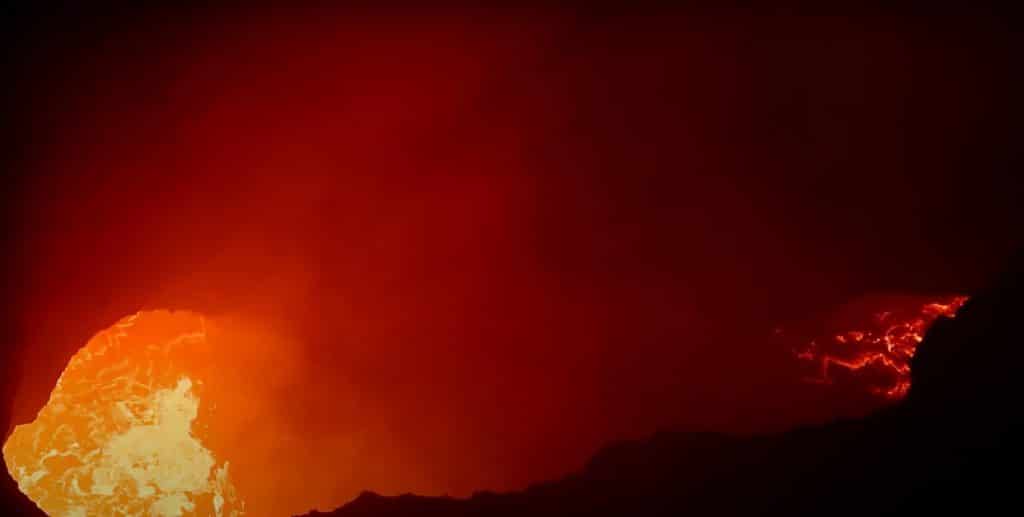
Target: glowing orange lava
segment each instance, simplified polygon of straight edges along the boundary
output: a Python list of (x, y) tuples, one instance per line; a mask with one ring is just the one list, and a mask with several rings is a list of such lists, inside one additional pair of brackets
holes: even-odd
[(837, 333), (823, 339), (817, 339), (795, 352), (799, 359), (815, 363), (820, 368), (818, 375), (807, 380), (820, 383), (832, 383), (837, 368), (843, 371), (865, 374), (869, 372), (876, 374), (874, 384), (869, 389), (874, 393), (890, 399), (901, 399), (910, 389), (910, 361), (929, 326), (939, 317), (955, 317), (957, 310), (967, 301), (967, 296), (953, 296), (925, 303), (911, 311), (885, 311), (874, 314), (873, 320), (860, 328)]
[(209, 447), (209, 427), (216, 406), (207, 397), (206, 380), (214, 373), (204, 366), (208, 347), (205, 318), (195, 313), (155, 311), (129, 315), (95, 336), (73, 356), (57, 382), (48, 401), (31, 424), (17, 426), (3, 446), (4, 463), (21, 490), (49, 515), (72, 516), (130, 515), (175, 516), (193, 515), (242, 516), (245, 507), (234, 486), (230, 462)]

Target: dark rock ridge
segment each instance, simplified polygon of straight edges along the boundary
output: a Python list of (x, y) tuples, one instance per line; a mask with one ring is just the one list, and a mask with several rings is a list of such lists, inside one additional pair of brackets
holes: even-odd
[(45, 517), (44, 513), (31, 501), (23, 494), (19, 491), (16, 483), (5, 470), (0, 477), (0, 508), (3, 512), (3, 515), (34, 516), (40, 516)]
[(467, 499), (407, 495), (387, 497), (367, 492), (337, 510), (328, 513), (312, 512), (308, 516), (361, 517), (422, 516), (521, 516), (612, 515), (635, 516), (674, 515), (890, 515), (928, 512), (982, 514), (1013, 507), (1021, 455), (1018, 445), (1020, 426), (1021, 316), (1024, 312), (1024, 253), (1016, 256), (1011, 269), (988, 290), (975, 293), (954, 319), (940, 319), (930, 328), (912, 363), (913, 386), (905, 401), (861, 419), (840, 421), (778, 434), (742, 437), (708, 433), (660, 433), (645, 441), (615, 443), (600, 451), (580, 472), (556, 481), (536, 485), (518, 493), (478, 493)]
[[(742, 437), (708, 433), (659, 433), (647, 440), (615, 443), (602, 450), (578, 473), (512, 493), (479, 493), (467, 499), (407, 495), (387, 497), (365, 492), (338, 510), (306, 514), (337, 517), (444, 516), (522, 516), (613, 515), (636, 516), (677, 515), (888, 515), (930, 512), (988, 514), (1015, 507), (1019, 464), (1020, 390), (1022, 344), (1020, 318), (1024, 311), (1024, 254), (1019, 254), (1011, 269), (989, 289), (974, 294), (954, 319), (935, 322), (913, 358), (913, 387), (903, 402), (862, 419), (841, 421), (777, 434)], [(42, 515), (4, 472), (0, 479), (0, 515)]]

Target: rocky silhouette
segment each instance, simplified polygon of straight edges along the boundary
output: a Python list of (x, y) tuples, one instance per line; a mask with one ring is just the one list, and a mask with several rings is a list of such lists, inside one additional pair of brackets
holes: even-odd
[(912, 363), (913, 383), (906, 400), (862, 419), (842, 421), (771, 435), (741, 437), (707, 433), (659, 433), (648, 440), (613, 444), (600, 451), (581, 471), (558, 481), (538, 484), (518, 493), (478, 493), (467, 499), (407, 495), (387, 497), (367, 492), (332, 513), (311, 512), (307, 516), (362, 517), (422, 516), (709, 515), (884, 515), (935, 511), (977, 514), (1013, 507), (1020, 455), (1017, 440), (1020, 429), (1019, 383), (1022, 359), (1020, 317), (1024, 310), (1024, 255), (1017, 255), (1010, 270), (989, 289), (974, 294), (954, 319), (940, 319), (930, 328)]
[[(710, 9), (676, 3), (596, 9), (591, 5), (509, 10), (480, 7), (255, 5), (198, 10), (136, 2), (134, 6), (13, 2), (3, 20), (8, 160), (0, 211), (5, 307), (0, 313), (0, 428), (33, 421), (70, 358), (98, 331), (137, 311), (183, 309), (265, 325), (276, 339), (237, 348), (237, 367), (220, 369), (253, 404), (214, 403), (233, 424), (215, 433), (231, 467), (250, 514), (405, 515), (869, 515), (939, 510), (981, 514), (1006, 502), (1015, 486), (1022, 255), (1005, 278), (993, 277), (1022, 242), (1024, 185), (1017, 136), (1024, 111), (1019, 18), (999, 9), (867, 6), (836, 11)], [(827, 389), (802, 382), (824, 366), (793, 357), (831, 309), (871, 295), (971, 295), (955, 320), (936, 323), (914, 362), (912, 389), (901, 361), (895, 401), (879, 412), (870, 390), (852, 391), (844, 373)], [(5, 471), (0, 473), (0, 515), (41, 515)], [(864, 375), (888, 392), (891, 374), (871, 367)]]
[[(333, 512), (312, 512), (305, 515), (343, 517), (446, 516), (685, 515), (888, 515), (934, 511), (982, 514), (1013, 506), (1019, 464), (1021, 344), (1020, 316), (1024, 311), (1024, 254), (1018, 254), (1010, 269), (988, 289), (973, 294), (954, 319), (940, 319), (929, 329), (912, 363), (913, 381), (909, 395), (900, 403), (860, 419), (846, 420), (769, 435), (735, 436), (711, 433), (660, 432), (647, 440), (615, 443), (599, 451), (579, 473), (510, 493), (481, 492), (465, 499), (408, 495), (389, 497), (367, 492)], [(5, 515), (42, 515), (5, 473), (0, 478), (0, 499)]]

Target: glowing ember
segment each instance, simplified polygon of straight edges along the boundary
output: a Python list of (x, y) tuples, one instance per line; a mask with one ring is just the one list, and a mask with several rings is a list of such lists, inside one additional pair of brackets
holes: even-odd
[(799, 359), (815, 363), (820, 369), (818, 375), (808, 380), (820, 383), (832, 383), (837, 370), (862, 374), (872, 373), (875, 385), (870, 388), (873, 393), (892, 399), (902, 398), (910, 388), (910, 361), (929, 326), (940, 316), (952, 318), (968, 298), (964, 296), (955, 296), (923, 304), (911, 311), (888, 311), (876, 313), (872, 321), (865, 324), (862, 328), (836, 333), (826, 338), (813, 340), (805, 347), (795, 352)]
[(191, 313), (158, 311), (141, 313), (124, 318), (110, 328), (97, 334), (71, 359), (37, 418), (30, 424), (17, 426), (2, 449), (8, 470), (24, 493), (50, 516), (125, 515), (179, 516), (188, 515), (238, 516), (245, 512), (230, 478), (229, 462), (220, 460), (202, 442), (213, 405), (202, 403), (204, 369), (192, 367), (207, 345), (204, 318)]

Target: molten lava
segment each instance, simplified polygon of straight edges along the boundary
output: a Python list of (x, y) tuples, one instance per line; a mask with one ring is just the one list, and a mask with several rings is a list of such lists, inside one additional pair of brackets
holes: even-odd
[(2, 449), (7, 468), (24, 493), (49, 515), (74, 516), (125, 515), (179, 516), (186, 515), (240, 516), (245, 506), (232, 483), (230, 463), (205, 445), (216, 406), (205, 398), (205, 380), (212, 374), (201, 359), (209, 351), (204, 317), (192, 313), (157, 311), (129, 315), (95, 336), (73, 356), (57, 382), (48, 401), (32, 423), (16, 427)]
[(819, 367), (818, 374), (808, 380), (820, 383), (832, 383), (837, 371), (873, 377), (869, 389), (874, 393), (890, 399), (901, 399), (910, 388), (910, 361), (929, 326), (939, 317), (955, 317), (957, 310), (967, 301), (967, 296), (953, 296), (916, 306), (911, 310), (890, 310), (875, 313), (871, 321), (858, 328), (833, 334), (825, 338), (812, 340), (808, 345), (796, 351), (796, 355), (799, 359), (811, 362)]

